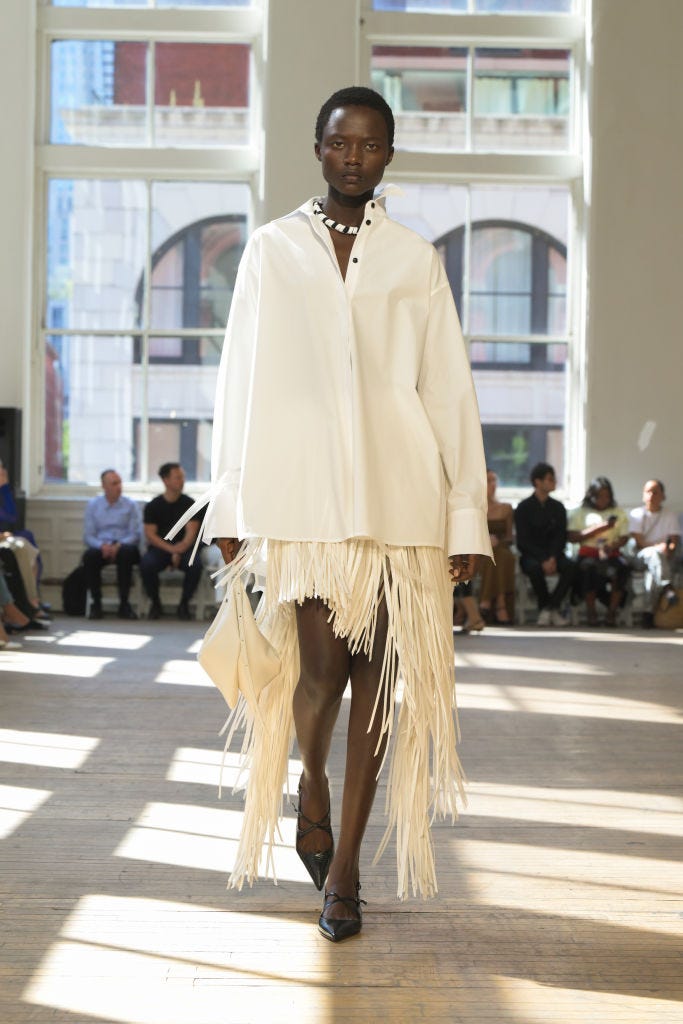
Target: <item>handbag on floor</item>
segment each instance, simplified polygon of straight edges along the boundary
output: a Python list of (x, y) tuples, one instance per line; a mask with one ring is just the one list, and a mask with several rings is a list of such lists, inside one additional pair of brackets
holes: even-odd
[(277, 653), (258, 627), (241, 577), (236, 576), (227, 590), (223, 601), (201, 644), (198, 654), (199, 662), (221, 693), (231, 709), (236, 707), (239, 694), (257, 711), (259, 693), (281, 672), (281, 662)]

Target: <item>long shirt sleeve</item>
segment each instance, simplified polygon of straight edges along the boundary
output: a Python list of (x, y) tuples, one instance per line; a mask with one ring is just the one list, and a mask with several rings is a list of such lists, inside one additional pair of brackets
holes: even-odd
[(491, 554), (487, 517), (486, 471), (478, 407), (470, 368), (450, 286), (441, 262), (434, 252), (433, 281), (424, 351), (418, 385), (418, 391), (431, 425), (438, 448), (446, 480), (446, 549), (449, 554), (464, 553)]
[(247, 244), (238, 269), (222, 351), (216, 387), (216, 398), (212, 439), (212, 478), (216, 492), (207, 512), (204, 528), (204, 537), (237, 537), (240, 531), (237, 520), (237, 508), (254, 347), (256, 337), (259, 266), (258, 237), (253, 235)]

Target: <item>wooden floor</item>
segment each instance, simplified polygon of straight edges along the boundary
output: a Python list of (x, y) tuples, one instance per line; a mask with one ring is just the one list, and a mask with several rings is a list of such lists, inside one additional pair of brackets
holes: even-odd
[[(89, 623), (61, 618), (48, 635), (25, 640), (21, 652), (0, 652), (0, 1024), (43, 1022), (150, 1024), (289, 1024), (433, 1021), (494, 1024), (683, 1023), (683, 741), (683, 635), (650, 632), (497, 630), (457, 639), (458, 686), (471, 803), (456, 827), (434, 828), (440, 893), (432, 902), (396, 902), (392, 851), (374, 869), (370, 862), (382, 830), (381, 793), (366, 841), (362, 878), (368, 904), (362, 936), (335, 948), (317, 933), (318, 896), (291, 850), (294, 816), (289, 812), (278, 857), (279, 886), (264, 881), (239, 895), (224, 889), (240, 823), (241, 801), (227, 792), (219, 804), (216, 793), (223, 700), (204, 680), (193, 658), (201, 628), (195, 623)], [(344, 710), (331, 763), (334, 808), (340, 803)]]

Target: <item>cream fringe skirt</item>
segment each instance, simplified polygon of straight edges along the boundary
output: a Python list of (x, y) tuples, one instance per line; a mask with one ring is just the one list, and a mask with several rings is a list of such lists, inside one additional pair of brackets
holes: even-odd
[(438, 891), (430, 827), (435, 818), (457, 818), (456, 797), (465, 802), (464, 777), (455, 746), (459, 735), (456, 710), (452, 632), (452, 587), (443, 550), (430, 547), (393, 547), (358, 538), (336, 543), (275, 541), (251, 538), (223, 574), (227, 586), (237, 573), (254, 573), (259, 582), (265, 578), (264, 593), (255, 617), (282, 659), (282, 673), (261, 692), (257, 709), (249, 707), (242, 696), (224, 727), (227, 750), (236, 735), (244, 729), (238, 789), (245, 788), (245, 814), (235, 864), (227, 886), (240, 889), (256, 880), (265, 842), (266, 846), (266, 874), (275, 878), (273, 854), (287, 786), (289, 758), (294, 738), (292, 702), (299, 675), (299, 656), (294, 603), (318, 596), (328, 605), (335, 634), (346, 639), (351, 652), (372, 653), (379, 605), (386, 599), (389, 626), (374, 717), (380, 715), (382, 736), (389, 735), (385, 758), (389, 760), (386, 806), (387, 826), (373, 863), (381, 857), (395, 830), (399, 899), (410, 894), (431, 897)]

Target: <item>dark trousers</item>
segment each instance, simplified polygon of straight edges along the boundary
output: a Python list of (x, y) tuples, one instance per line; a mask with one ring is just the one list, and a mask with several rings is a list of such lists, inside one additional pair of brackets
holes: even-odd
[[(171, 553), (151, 546), (143, 555), (140, 565), (140, 570), (146, 593), (153, 602), (159, 603), (159, 574), (171, 564)], [(182, 588), (181, 601), (186, 602), (190, 600), (198, 586), (203, 568), (198, 556), (193, 565), (189, 565), (191, 554), (191, 549), (183, 554), (178, 568), (185, 574)]]
[(609, 594), (614, 590), (624, 592), (630, 572), (630, 568), (622, 556), (602, 560), (594, 557), (584, 557), (579, 559), (578, 566), (577, 589), (581, 596), (585, 598), (586, 594), (594, 593), (602, 603), (609, 604)]
[[(120, 603), (128, 602), (132, 579), (132, 567), (140, 562), (140, 554), (137, 545), (122, 544), (119, 548), (115, 561), (117, 576), (117, 585)], [(112, 563), (104, 561), (100, 548), (87, 548), (83, 557), (87, 589), (91, 592), (92, 599), (97, 602), (101, 601), (101, 573), (103, 565)]]
[(547, 608), (555, 610), (560, 608), (564, 598), (571, 588), (574, 582), (576, 569), (575, 563), (563, 554), (556, 557), (558, 581), (552, 593), (548, 591), (547, 578), (542, 567), (541, 561), (525, 556), (520, 557), (520, 566), (522, 570), (529, 578), (537, 600), (539, 611)]

